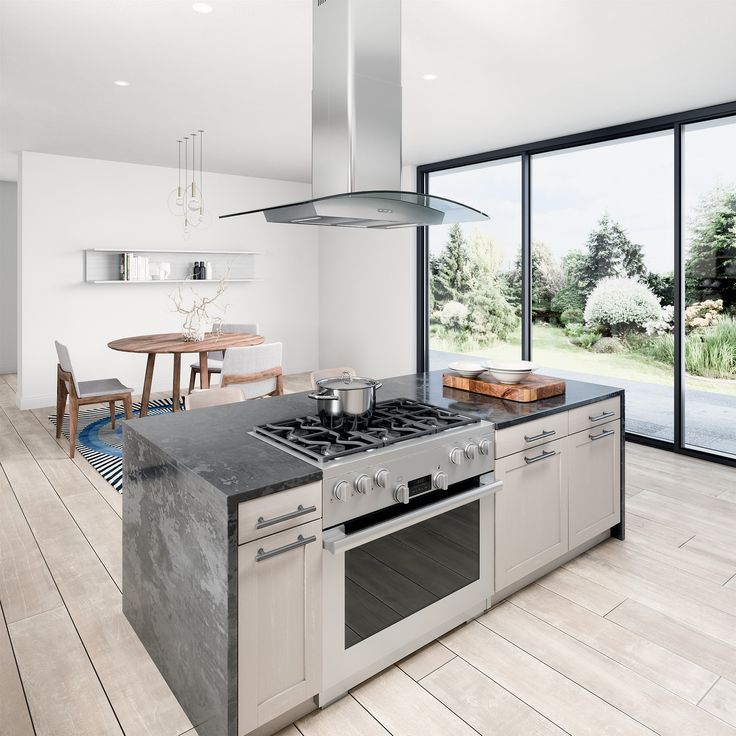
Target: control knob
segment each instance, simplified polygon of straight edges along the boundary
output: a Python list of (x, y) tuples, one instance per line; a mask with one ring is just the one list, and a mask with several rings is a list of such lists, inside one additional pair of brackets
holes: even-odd
[(397, 502), (401, 503), (408, 504), (410, 500), (410, 496), (409, 489), (407, 485), (400, 482), (394, 489), (394, 498)]
[(370, 478), (367, 474), (362, 474), (355, 479), (354, 484), (355, 490), (359, 493), (363, 494), (367, 494), (372, 488), (372, 483)]
[(449, 483), (447, 472), (439, 471), (434, 474), (433, 481), (435, 487), (442, 490), (447, 490)]
[(374, 478), (375, 484), (379, 487), (383, 488), (387, 488), (389, 484), (390, 475), (388, 469), (380, 469), (375, 473)]
[(489, 455), (492, 448), (492, 444), (491, 440), (487, 439), (482, 439), (479, 443), (479, 450), (482, 455)]
[(455, 447), (450, 451), (449, 456), (450, 462), (456, 465), (460, 465), (464, 463), (465, 454), (462, 449), (458, 447)]
[(336, 483), (333, 489), (333, 495), (335, 499), (344, 502), (348, 499), (349, 487), (346, 481), (343, 480)]
[(470, 442), (465, 446), (464, 451), (465, 456), (470, 460), (474, 460), (477, 456), (478, 449), (478, 445), (474, 442)]

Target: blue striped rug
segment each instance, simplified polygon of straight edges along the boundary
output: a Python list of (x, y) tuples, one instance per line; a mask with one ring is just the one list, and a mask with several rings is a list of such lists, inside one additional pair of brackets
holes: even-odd
[[(122, 425), (118, 420), (125, 419), (121, 406), (116, 414), (116, 429), (112, 430), (108, 405), (100, 405), (80, 410), (79, 415), (76, 449), (104, 479), (121, 494), (123, 489), (122, 466)], [(171, 399), (150, 400), (148, 415), (163, 414), (172, 412), (173, 403)], [(69, 415), (65, 414), (62, 426), (62, 432), (68, 439), (68, 429)], [(140, 403), (136, 401), (133, 405), (133, 415), (139, 415)], [(56, 418), (54, 414), (48, 418), (56, 426)], [(184, 409), (184, 400), (181, 398), (181, 408)]]

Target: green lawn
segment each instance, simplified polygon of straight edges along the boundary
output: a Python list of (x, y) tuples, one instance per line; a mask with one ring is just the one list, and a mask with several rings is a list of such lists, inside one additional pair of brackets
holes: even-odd
[[(550, 368), (587, 373), (603, 377), (617, 378), (656, 384), (673, 385), (672, 367), (655, 361), (636, 353), (597, 354), (572, 344), (561, 327), (538, 323), (533, 325), (533, 359), (536, 364)], [(508, 342), (472, 351), (474, 355), (502, 360), (517, 360), (520, 355), (520, 337), (516, 336)], [(736, 396), (736, 380), (722, 380), (688, 376), (686, 382), (688, 388)], [(433, 337), (431, 341), (432, 349), (460, 352), (451, 344)]]

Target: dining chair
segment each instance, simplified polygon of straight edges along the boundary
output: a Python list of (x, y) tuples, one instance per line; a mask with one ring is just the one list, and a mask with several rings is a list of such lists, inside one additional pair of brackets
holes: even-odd
[(196, 389), (185, 397), (185, 406), (187, 410), (199, 409), (214, 406), (245, 401), (245, 398), (241, 389), (236, 386), (227, 386), (208, 389)]
[(318, 381), (325, 378), (340, 377), (345, 373), (349, 374), (354, 378), (357, 374), (354, 368), (348, 367), (335, 367), (331, 368), (327, 368), (314, 371), (310, 373), (310, 380), (312, 389), (318, 389)]
[(83, 381), (77, 381), (67, 346), (55, 341), (56, 350), (58, 358), (57, 375), (56, 438), (61, 438), (63, 418), (68, 399), (69, 407), (69, 425), (70, 457), (74, 458), (79, 411), (79, 407), (92, 404), (107, 403), (109, 406), (112, 428), (115, 429), (116, 402), (122, 402), (126, 419), (132, 419), (132, 388), (126, 387), (117, 378)]
[[(222, 324), (221, 329), (222, 333), (245, 333), (258, 334), (259, 330), (258, 323), (245, 323), (241, 324), (230, 323), (226, 324)], [(219, 374), (222, 370), (222, 364), (224, 357), (224, 351), (210, 351), (208, 354), (208, 368), (209, 374)], [(189, 394), (193, 391), (197, 376), (200, 372), (200, 366), (198, 361), (190, 365)], [(201, 386), (201, 376), (200, 378), (200, 388)]]
[(283, 395), (282, 364), (283, 347), (281, 342), (253, 346), (228, 348), (225, 352), (222, 368), (221, 379), (221, 386), (238, 385), (246, 399), (258, 398), (271, 395)]

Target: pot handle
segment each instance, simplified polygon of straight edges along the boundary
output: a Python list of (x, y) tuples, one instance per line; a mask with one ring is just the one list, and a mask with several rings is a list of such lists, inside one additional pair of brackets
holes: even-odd
[(378, 389), (382, 387), (382, 383), (381, 382), (378, 382), (374, 385), (374, 389)]
[(335, 394), (321, 393), (309, 393), (307, 397), (311, 399), (324, 400), (338, 400), (339, 396)]

